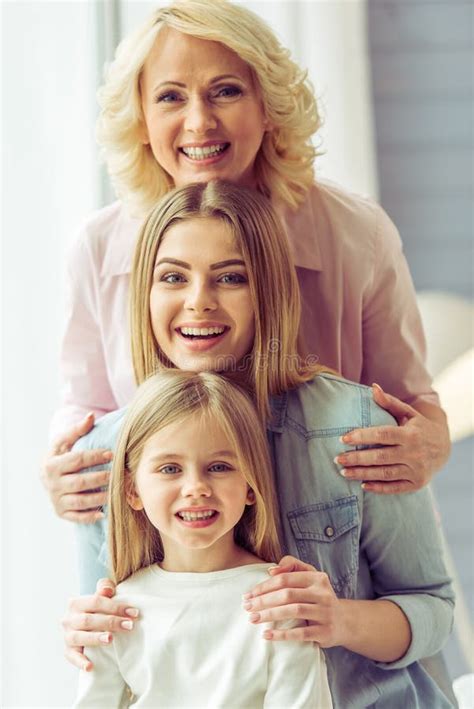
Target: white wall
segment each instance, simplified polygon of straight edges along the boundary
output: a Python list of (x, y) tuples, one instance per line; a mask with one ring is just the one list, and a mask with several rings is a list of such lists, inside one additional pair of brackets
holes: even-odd
[(93, 135), (94, 89), (94, 3), (85, 2), (35, 2), (3, 2), (3, 260), (3, 410), (2, 521), (3, 595), (2, 602), (3, 682), (0, 704), (4, 707), (51, 707), (68, 705), (76, 672), (65, 663), (59, 621), (67, 599), (76, 588), (74, 550), (71, 526), (55, 517), (38, 478), (39, 462), (46, 446), (48, 422), (56, 403), (58, 346), (62, 304), (63, 254), (77, 224), (95, 205), (96, 179)]
[[(62, 637), (59, 622), (67, 599), (76, 589), (74, 542), (70, 525), (54, 516), (38, 478), (39, 461), (46, 448), (48, 421), (56, 405), (58, 348), (63, 296), (62, 283), (63, 262), (69, 239), (84, 216), (97, 205), (99, 191), (93, 133), (95, 111), (94, 84), (96, 77), (96, 13), (101, 0), (50, 2), (3, 2), (3, 117), (4, 131), (3, 214), (3, 275), (4, 367), (3, 396), (4, 433), (2, 520), (3, 592), (2, 604), (3, 682), (0, 704), (4, 707), (51, 707), (68, 705), (74, 695), (76, 673), (63, 659)], [(367, 78), (363, 47), (362, 3), (355, 2), (246, 2), (274, 25), (277, 31), (303, 64), (311, 64), (310, 74), (326, 106), (327, 124), (324, 132), (327, 155), (321, 159), (321, 172), (359, 191), (375, 194), (370, 114), (365, 102)], [(124, 3), (123, 18), (125, 30), (142, 19), (157, 3)], [(348, 67), (357, 71), (352, 81), (347, 80)]]

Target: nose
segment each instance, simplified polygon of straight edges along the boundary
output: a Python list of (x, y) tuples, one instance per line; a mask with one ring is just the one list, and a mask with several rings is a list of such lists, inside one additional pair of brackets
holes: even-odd
[(216, 298), (212, 288), (209, 284), (199, 282), (190, 287), (187, 292), (185, 302), (185, 308), (190, 311), (198, 313), (210, 312), (216, 310), (217, 306)]
[(217, 124), (213, 106), (202, 97), (194, 97), (189, 100), (187, 107), (184, 124), (184, 129), (194, 134), (204, 136), (207, 132), (216, 128)]
[(185, 476), (183, 480), (182, 489), (181, 491), (182, 497), (189, 498), (198, 499), (203, 497), (207, 498), (211, 496), (212, 492), (209, 483), (204, 476), (204, 475), (196, 471)]

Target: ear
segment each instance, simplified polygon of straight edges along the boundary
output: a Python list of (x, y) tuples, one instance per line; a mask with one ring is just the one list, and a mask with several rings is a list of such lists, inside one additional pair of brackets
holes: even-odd
[(248, 505), (254, 505), (255, 503), (255, 494), (253, 490), (249, 487), (247, 492), (246, 503)]
[(139, 140), (144, 146), (149, 145), (150, 145), (148, 130), (144, 121), (144, 119), (142, 119), (139, 126), (138, 130), (138, 134)]
[(129, 470), (125, 470), (125, 490), (126, 498), (128, 503), (131, 508), (137, 511), (142, 510), (144, 507), (142, 502), (136, 491), (132, 476)]

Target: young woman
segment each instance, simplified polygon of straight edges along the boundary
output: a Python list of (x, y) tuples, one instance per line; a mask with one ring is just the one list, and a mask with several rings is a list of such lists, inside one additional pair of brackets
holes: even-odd
[[(313, 178), (315, 151), (311, 141), (320, 124), (315, 100), (305, 75), (261, 19), (240, 5), (220, 0), (180, 0), (160, 9), (119, 47), (100, 94), (99, 139), (120, 201), (96, 212), (82, 229), (71, 256), (69, 272), (70, 296), (62, 351), (63, 403), (53, 422), (54, 444), (44, 466), (43, 478), (57, 513), (65, 519), (86, 523), (98, 519), (89, 502), (105, 503), (106, 493), (75, 494), (96, 489), (105, 479), (96, 473), (80, 474), (81, 468), (107, 460), (108, 451), (89, 451), (80, 459), (69, 452), (75, 440), (93, 426), (93, 419), (130, 402), (135, 386), (128, 343), (127, 304), (132, 251), (144, 216), (171, 187), (218, 178), (253, 187), (270, 198), (287, 233), (302, 295), (302, 329), (309, 353), (347, 378), (369, 384), (377, 381), (388, 394), (376, 389), (375, 400), (394, 415), (401, 425), (387, 433), (376, 428), (348, 433), (344, 441), (351, 446), (340, 461), (355, 479), (366, 480), (367, 490), (389, 492), (413, 491), (424, 485), (445, 461), (449, 448), (447, 426), (424, 366), (424, 341), (413, 287), (396, 229), (378, 205)], [(385, 444), (384, 456), (351, 449), (362, 444)]]
[[(449, 703), (418, 661), (440, 649), (451, 627), (453, 596), (443, 563), (432, 505), (427, 491), (392, 497), (372, 495), (344, 474), (334, 460), (340, 448), (340, 437), (356, 427), (380, 426), (388, 433), (395, 421), (373, 402), (371, 390), (327, 373), (304, 357), (297, 343), (300, 304), (295, 275), (284, 233), (269, 203), (254, 192), (218, 182), (184, 187), (166, 196), (148, 217), (137, 245), (131, 280), (131, 317), (133, 361), (138, 384), (161, 368), (184, 368), (199, 371), (218, 370), (240, 381), (252, 394), (260, 414), (267, 422), (284, 549), (296, 557), (287, 559), (264, 583), (249, 591), (244, 603), (251, 623), (303, 619), (307, 625), (287, 630), (275, 629), (270, 634), (272, 641), (307, 640), (327, 648), (328, 676), (335, 707), (399, 707), (402, 701), (411, 707), (449, 707)], [(73, 603), (67, 624), (69, 645), (107, 644), (112, 638), (108, 631), (124, 622), (124, 604), (89, 596)], [(105, 519), (92, 525), (78, 525), (83, 553), (83, 578), (91, 592), (98, 578), (108, 573), (105, 539)], [(124, 411), (107, 414), (76, 446), (75, 452), (103, 446), (114, 450)], [(70, 650), (78, 662), (84, 662), (83, 654)], [(75, 615), (80, 612), (83, 625), (77, 626)], [(115, 617), (104, 617), (113, 609)], [(88, 634), (77, 627), (95, 631)]]
[[(102, 706), (119, 707), (134, 705), (169, 707), (215, 707), (325, 709), (332, 707), (323, 655), (317, 646), (292, 641), (274, 645), (266, 641), (262, 630), (246, 621), (241, 596), (268, 576), (269, 563), (280, 558), (270, 462), (264, 430), (247, 395), (216, 374), (169, 371), (151, 377), (139, 388), (129, 408), (117, 446), (110, 483), (110, 561), (122, 604), (140, 604), (142, 616), (139, 632), (94, 652), (95, 672), (82, 674), (76, 707)], [(282, 623), (268, 625), (287, 628), (294, 624)]]

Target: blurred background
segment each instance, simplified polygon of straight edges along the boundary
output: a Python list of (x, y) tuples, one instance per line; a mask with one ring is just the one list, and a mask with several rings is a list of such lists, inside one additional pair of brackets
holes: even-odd
[[(57, 707), (70, 705), (75, 693), (76, 671), (65, 662), (59, 620), (77, 587), (74, 540), (70, 524), (55, 517), (37, 476), (41, 458), (47, 448), (48, 422), (57, 404), (58, 381), (57, 366), (62, 314), (64, 257), (78, 227), (90, 211), (114, 199), (99, 160), (94, 139), (96, 112), (95, 92), (118, 41), (161, 3), (112, 0), (56, 2), (5, 0), (1, 3), (3, 68), (3, 225), (2, 266), (3, 367), (2, 582), (2, 691), (0, 703), (2, 707)], [(473, 670), (472, 617), (474, 612), (473, 279), (473, 3), (469, 0), (271, 0), (243, 3), (267, 19), (301, 65), (307, 67), (323, 109), (325, 124), (317, 139), (325, 154), (317, 161), (317, 174), (378, 199), (399, 227), (417, 290), (429, 346), (429, 364), (449, 416), (454, 442), (451, 460), (433, 483), (460, 592), (455, 630), (446, 652), (453, 679)]]

